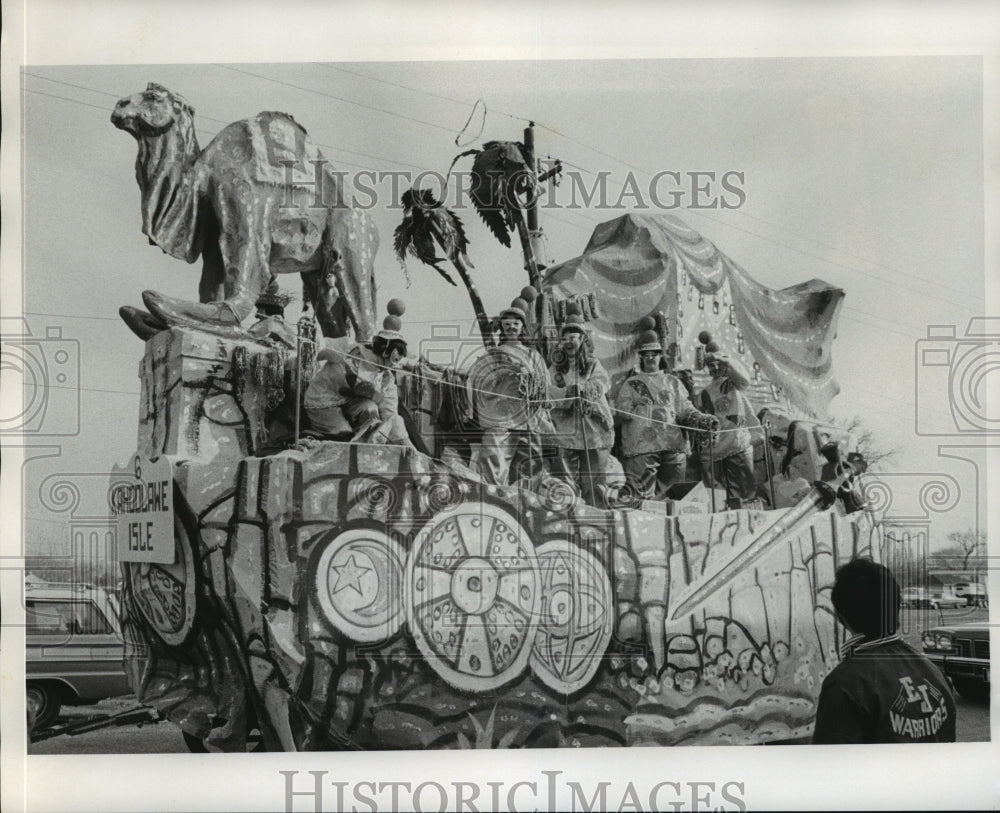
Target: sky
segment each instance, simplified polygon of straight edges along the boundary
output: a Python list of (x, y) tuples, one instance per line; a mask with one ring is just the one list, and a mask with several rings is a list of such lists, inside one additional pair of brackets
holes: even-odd
[[(119, 305), (140, 305), (144, 288), (195, 299), (200, 263), (189, 266), (148, 245), (140, 230), (134, 140), (108, 122), (115, 101), (156, 81), (192, 103), (202, 147), (226, 124), (267, 109), (289, 112), (304, 126), (330, 162), (343, 172), (407, 172), (399, 190), (424, 171), (424, 184), (436, 189), (455, 154), (494, 139), (520, 139), (529, 120), (535, 122), (536, 154), (563, 160), (565, 175), (540, 215), (553, 262), (580, 255), (595, 225), (631, 211), (671, 213), (704, 235), (761, 282), (777, 289), (817, 277), (847, 291), (832, 356), (841, 391), (830, 407), (838, 420), (859, 415), (883, 446), (900, 449), (891, 474), (898, 516), (927, 516), (933, 546), (943, 544), (948, 532), (982, 524), (975, 465), (939, 456), (940, 439), (917, 435), (916, 405), (932, 429), (954, 426), (942, 371), (915, 361), (929, 325), (953, 325), (960, 340), (970, 319), (984, 311), (982, 61), (971, 57), (917, 57), (361, 63), (26, 66), (23, 73), (25, 315), (34, 337), (58, 326), (64, 339), (79, 341), (79, 435), (60, 440), (60, 454), (27, 467), (26, 515), (39, 526), (31, 537), (55, 542), (63, 537), (62, 517), (53, 515), (45, 492), (56, 473), (94, 474), (77, 481), (96, 485), (111, 465), (126, 461), (134, 450), (141, 344), (116, 317)], [(380, 308), (393, 296), (405, 300), (404, 331), (413, 349), (424, 347), (433, 323), (472, 324), (468, 296), (413, 259), (404, 273), (391, 251), (392, 232), (401, 217), (391, 180), (369, 181), (380, 197), (371, 211), (382, 237), (375, 268)], [(454, 208), (466, 223), (475, 277), (488, 310), (496, 314), (527, 282), (519, 250), (500, 247), (466, 202)], [(696, 172), (716, 173), (707, 197), (722, 195), (731, 208), (705, 209), (690, 180)], [(585, 207), (573, 191), (594, 186), (599, 173), (607, 174), (607, 199)], [(932, 482), (943, 482), (946, 493), (930, 512), (920, 507), (919, 491)], [(661, 180), (657, 200), (647, 193), (654, 173), (678, 172), (682, 184)], [(282, 288), (302, 299), (298, 275), (281, 277)], [(629, 175), (635, 178), (643, 200), (621, 194)], [(719, 182), (725, 173), (743, 191), (727, 195)], [(51, 400), (76, 394), (52, 389)]]

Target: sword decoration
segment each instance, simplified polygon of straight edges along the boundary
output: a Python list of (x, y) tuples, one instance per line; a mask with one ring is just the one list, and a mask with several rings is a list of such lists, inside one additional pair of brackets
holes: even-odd
[(826, 509), (833, 505), (842, 489), (853, 477), (862, 473), (866, 467), (861, 455), (851, 455), (849, 461), (841, 461), (839, 448), (831, 442), (821, 450), (828, 462), (823, 469), (823, 479), (814, 483), (813, 488), (799, 502), (754, 536), (737, 555), (707, 573), (679, 595), (669, 618), (675, 620), (691, 613), (728, 584), (734, 578), (775, 549), (776, 544), (812, 520), (812, 514)]

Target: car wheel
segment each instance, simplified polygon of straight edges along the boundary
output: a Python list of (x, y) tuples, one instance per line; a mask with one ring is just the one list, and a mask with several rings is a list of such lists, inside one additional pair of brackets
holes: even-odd
[(28, 716), (28, 726), (29, 730), (46, 727), (56, 720), (61, 706), (61, 696), (58, 688), (52, 684), (40, 683), (28, 683), (26, 689), (26, 705)]
[(968, 678), (953, 678), (953, 683), (957, 692), (963, 697), (970, 699), (985, 700), (989, 698), (989, 684), (982, 681)]

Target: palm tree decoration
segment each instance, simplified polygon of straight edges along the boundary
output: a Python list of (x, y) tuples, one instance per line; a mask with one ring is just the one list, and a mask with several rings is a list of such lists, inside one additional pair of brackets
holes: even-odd
[(437, 254), (435, 243), (440, 246), (446, 258), (451, 262), (468, 291), (485, 347), (493, 347), (491, 321), (486, 314), (483, 303), (469, 272), (472, 264), (467, 255), (468, 242), (460, 218), (437, 201), (430, 190), (410, 189), (403, 193), (401, 200), (404, 210), (403, 220), (394, 231), (394, 248), (397, 259), (404, 267), (407, 254), (434, 268), (451, 285), (458, 285), (441, 264), (443, 260)]
[(452, 166), (462, 157), (474, 155), (470, 195), (480, 217), (502, 245), (510, 247), (510, 232), (517, 230), (529, 276), (529, 284), (537, 290), (541, 290), (541, 281), (524, 213), (537, 196), (538, 179), (534, 170), (524, 158), (524, 145), (519, 142), (503, 141), (492, 141), (484, 144), (481, 150), (468, 150), (455, 157)]

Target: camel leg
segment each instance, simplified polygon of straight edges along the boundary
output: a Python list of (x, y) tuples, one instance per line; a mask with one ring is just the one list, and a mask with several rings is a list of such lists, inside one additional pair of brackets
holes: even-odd
[(337, 298), (335, 315), (342, 326), (338, 327), (344, 336), (349, 324), (359, 342), (367, 340), (375, 330), (375, 290), (373, 274), (374, 258), (378, 248), (378, 233), (365, 212), (346, 208), (330, 208), (327, 214), (327, 221), (322, 240), (323, 252), (322, 272), (327, 286), (335, 291)]
[(240, 224), (239, 228), (229, 230), (221, 235), (219, 244), (224, 267), (224, 283), (225, 299), (223, 304), (233, 311), (238, 321), (242, 321), (254, 312), (257, 300), (267, 289), (272, 277), (269, 266), (269, 258), (271, 241), (269, 232), (264, 223), (264, 213), (260, 212), (247, 224)]
[(214, 302), (225, 296), (224, 291), (224, 267), (217, 239), (206, 240), (202, 256), (203, 263), (201, 276), (199, 284), (199, 301), (203, 303)]
[(169, 323), (196, 327), (202, 325), (237, 327), (254, 313), (257, 300), (272, 279), (268, 263), (270, 238), (264, 223), (264, 213), (255, 214), (250, 222), (240, 222), (222, 231), (219, 241), (219, 254), (221, 262), (224, 300), (196, 303), (148, 291), (143, 292), (143, 299), (151, 313)]

